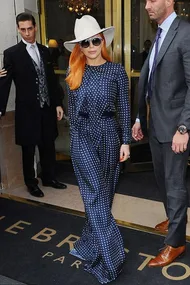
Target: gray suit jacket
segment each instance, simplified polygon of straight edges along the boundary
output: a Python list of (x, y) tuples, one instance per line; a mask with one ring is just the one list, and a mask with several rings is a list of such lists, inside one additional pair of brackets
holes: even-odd
[[(152, 88), (153, 92), (150, 101), (150, 108), (157, 139), (161, 142), (168, 142), (172, 141), (173, 136), (175, 133), (178, 126), (183, 124), (187, 126), (188, 130), (190, 130), (190, 23), (184, 21), (177, 17), (172, 24), (165, 38), (158, 55), (156, 68), (153, 81)], [(147, 113), (146, 98), (149, 68), (149, 59), (151, 51), (142, 69), (139, 81), (139, 119), (140, 119), (143, 132), (146, 132), (147, 120)]]

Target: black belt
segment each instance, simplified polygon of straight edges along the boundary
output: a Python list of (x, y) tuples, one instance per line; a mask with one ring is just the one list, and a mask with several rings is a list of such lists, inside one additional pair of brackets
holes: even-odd
[[(111, 118), (115, 116), (116, 112), (112, 111), (104, 111), (102, 115), (102, 118)], [(83, 112), (79, 111), (79, 116), (84, 117), (82, 118), (87, 118), (88, 120), (89, 116), (89, 113), (85, 112)]]

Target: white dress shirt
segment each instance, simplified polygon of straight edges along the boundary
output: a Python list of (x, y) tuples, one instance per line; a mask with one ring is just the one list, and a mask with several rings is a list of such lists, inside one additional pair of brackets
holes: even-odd
[[(158, 25), (158, 28), (159, 26), (162, 30), (162, 33), (161, 33), (158, 45), (158, 54), (159, 52), (159, 51), (162, 45), (168, 31), (174, 20), (177, 16), (178, 15), (174, 12), (168, 16), (161, 25)], [(155, 42), (153, 48), (154, 49), (152, 49), (149, 61), (149, 77), (152, 69), (152, 67), (154, 58), (155, 50)]]
[(40, 55), (37, 44), (36, 45), (36, 41), (33, 43), (32, 44), (27, 42), (22, 38), (22, 40), (26, 45), (26, 49), (29, 54), (33, 60), (37, 63), (33, 54), (33, 50), (32, 50), (31, 46), (35, 46), (35, 50), (37, 54), (39, 62), (40, 62)]

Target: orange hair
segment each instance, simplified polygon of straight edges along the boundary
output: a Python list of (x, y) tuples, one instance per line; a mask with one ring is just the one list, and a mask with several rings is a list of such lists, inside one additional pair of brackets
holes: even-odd
[[(77, 43), (74, 48), (70, 56), (69, 63), (69, 74), (66, 79), (66, 81), (68, 84), (70, 88), (70, 90), (74, 90), (80, 87), (81, 83), (82, 83), (82, 79), (84, 72), (86, 61), (86, 57), (81, 51), (79, 43)], [(105, 39), (102, 33), (101, 36), (104, 40), (102, 48), (102, 57), (107, 61), (111, 61), (111, 59), (106, 48)]]

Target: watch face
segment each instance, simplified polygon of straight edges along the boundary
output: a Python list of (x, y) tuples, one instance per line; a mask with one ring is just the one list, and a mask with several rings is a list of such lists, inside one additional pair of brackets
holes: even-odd
[(180, 134), (184, 134), (188, 131), (187, 130), (186, 126), (182, 125), (178, 127), (178, 132), (179, 130)]

